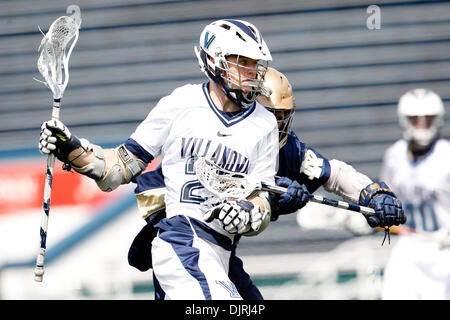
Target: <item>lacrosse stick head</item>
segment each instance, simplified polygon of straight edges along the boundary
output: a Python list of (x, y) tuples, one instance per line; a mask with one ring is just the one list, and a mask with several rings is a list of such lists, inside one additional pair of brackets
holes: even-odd
[[(38, 69), (45, 81), (45, 84), (51, 89), (54, 99), (59, 99), (62, 97), (69, 80), (68, 63), (73, 48), (78, 38), (80, 24), (73, 18), (68, 16), (62, 16), (55, 20), (52, 24), (42, 40), (39, 47), (40, 55), (37, 64)], [(68, 50), (65, 50), (70, 42), (72, 42)]]
[(234, 172), (226, 170), (205, 157), (198, 157), (195, 163), (196, 176), (205, 189), (217, 198), (222, 199), (234, 200), (246, 198), (253, 193), (257, 185), (250, 178), (250, 177), (243, 173)]

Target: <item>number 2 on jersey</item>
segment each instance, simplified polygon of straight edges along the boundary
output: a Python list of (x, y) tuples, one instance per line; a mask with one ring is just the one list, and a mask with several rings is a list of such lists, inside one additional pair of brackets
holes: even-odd
[[(205, 201), (206, 199), (197, 194), (194, 194), (194, 191), (205, 188), (203, 186), (198, 179), (188, 181), (184, 184), (181, 190), (180, 198), (180, 202), (199, 204)], [(195, 167), (194, 165), (196, 160), (196, 156), (191, 156), (186, 160), (185, 169), (185, 175), (195, 175)]]

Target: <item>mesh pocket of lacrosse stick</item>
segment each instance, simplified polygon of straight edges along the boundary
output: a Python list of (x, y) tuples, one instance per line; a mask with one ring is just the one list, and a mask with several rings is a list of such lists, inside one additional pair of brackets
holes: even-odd
[(215, 196), (222, 199), (225, 198), (230, 200), (246, 198), (251, 195), (257, 186), (257, 183), (253, 182), (248, 176), (242, 173), (239, 173), (226, 170), (209, 160), (203, 157), (198, 157), (195, 163), (195, 167), (197, 178), (205, 188)]
[[(79, 31), (79, 24), (72, 17), (62, 16), (53, 22), (48, 31), (42, 40), (38, 50), (41, 51), (37, 64), (38, 70), (44, 78), (45, 82), (35, 79), (36, 80), (45, 84), (51, 89), (55, 99), (61, 98), (67, 85), (69, 79), (68, 64), (69, 59), (74, 46), (78, 39)], [(73, 38), (73, 41), (67, 53), (66, 52), (66, 47)]]

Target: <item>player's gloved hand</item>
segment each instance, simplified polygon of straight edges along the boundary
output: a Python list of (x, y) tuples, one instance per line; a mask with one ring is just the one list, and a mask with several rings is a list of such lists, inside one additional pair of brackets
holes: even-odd
[(391, 227), (389, 226), (404, 224), (406, 221), (406, 217), (403, 210), (401, 201), (397, 199), (396, 195), (389, 188), (386, 183), (382, 182), (378, 183), (373, 183), (365, 187), (360, 193), (359, 202), (360, 205), (372, 208), (375, 210), (375, 216), (366, 217), (367, 222), (372, 228), (379, 227)]
[(67, 156), (74, 150), (78, 148), (82, 145), (81, 141), (75, 136), (71, 134), (69, 130), (61, 121), (57, 120), (50, 120), (43, 123), (41, 127), (40, 137), (39, 142), (39, 149), (40, 153), (44, 155), (48, 155), (54, 153), (57, 158), (64, 163), (68, 162)]
[(216, 218), (222, 221), (224, 229), (230, 233), (243, 234), (250, 231), (258, 231), (262, 223), (262, 215), (259, 207), (254, 205), (252, 202), (245, 200), (238, 200), (236, 201), (228, 201), (207, 212), (204, 217), (206, 222), (210, 222)]
[(310, 194), (304, 184), (300, 185), (297, 181), (293, 181), (287, 177), (276, 177), (276, 186), (287, 187), (287, 192), (283, 193), (278, 199), (276, 203), (276, 211), (278, 215), (288, 214), (295, 212), (305, 206), (309, 200)]

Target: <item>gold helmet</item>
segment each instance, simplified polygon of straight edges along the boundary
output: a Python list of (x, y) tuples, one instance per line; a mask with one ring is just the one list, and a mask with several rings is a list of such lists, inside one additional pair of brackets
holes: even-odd
[(277, 119), (279, 131), (279, 147), (282, 148), (286, 143), (289, 132), (295, 109), (295, 102), (291, 85), (285, 75), (273, 68), (269, 67), (265, 75), (262, 94), (258, 97), (257, 101), (267, 109), (273, 113)]

